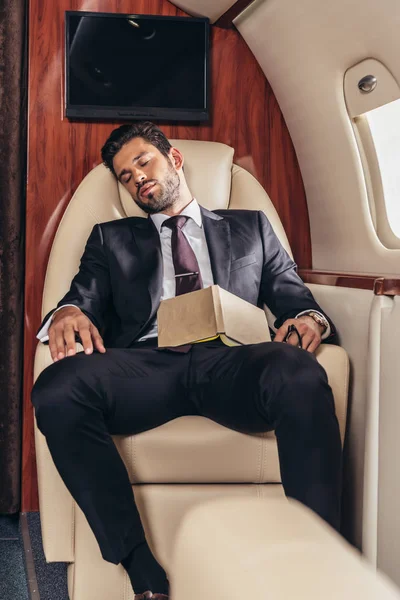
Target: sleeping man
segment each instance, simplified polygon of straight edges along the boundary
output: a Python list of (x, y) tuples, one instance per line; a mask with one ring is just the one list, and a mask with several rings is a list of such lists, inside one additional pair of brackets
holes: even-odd
[[(45, 436), (55, 464), (65, 484), (87, 518), (105, 560), (126, 567), (137, 599), (169, 597), (167, 575), (150, 551), (135, 502), (128, 473), (111, 437), (116, 434), (138, 434), (185, 415), (202, 415), (238, 432), (255, 433), (276, 430), (282, 482), (286, 494), (311, 508), (337, 529), (339, 525), (341, 466), (341, 445), (333, 398), (326, 374), (313, 355), (322, 339), (331, 338), (335, 332), (333, 323), (323, 312), (297, 274), (296, 266), (282, 247), (264, 213), (256, 210), (207, 210), (200, 206), (188, 187), (183, 170), (184, 158), (156, 126), (149, 122), (122, 126), (112, 132), (102, 149), (103, 161), (149, 218), (126, 218), (96, 225), (90, 233), (78, 271), (67, 294), (44, 320), (37, 337), (49, 343), (53, 363), (40, 374), (32, 393), (38, 426)], [(227, 348), (220, 339), (175, 349), (157, 349), (157, 310), (161, 300), (207, 287), (216, 284), (255, 306), (267, 304), (277, 318), (275, 341)], [(75, 339), (82, 341), (84, 352), (76, 353)]]

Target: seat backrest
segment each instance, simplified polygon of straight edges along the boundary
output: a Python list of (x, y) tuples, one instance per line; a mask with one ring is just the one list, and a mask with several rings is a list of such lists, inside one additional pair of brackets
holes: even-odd
[[(121, 218), (133, 216), (147, 216), (135, 203), (125, 189), (102, 163), (88, 173), (77, 189), (70, 202), (59, 225), (52, 247), (47, 268), (43, 295), (42, 312), (43, 316), (52, 309), (68, 290), (72, 279), (78, 270), (80, 260), (88, 237), (95, 224)], [(264, 189), (251, 174), (233, 163), (234, 150), (227, 145), (215, 142), (180, 140), (170, 140), (171, 144), (181, 151), (185, 159), (184, 171), (189, 187), (199, 204), (211, 210), (229, 208), (262, 210), (266, 214), (282, 244), (291, 256), (289, 244), (278, 214)]]

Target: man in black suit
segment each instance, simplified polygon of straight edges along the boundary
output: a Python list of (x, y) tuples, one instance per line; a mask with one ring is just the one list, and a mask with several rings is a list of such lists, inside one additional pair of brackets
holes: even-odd
[[(313, 354), (323, 338), (334, 336), (334, 327), (296, 273), (296, 266), (283, 249), (264, 214), (260, 211), (228, 210), (209, 211), (199, 206), (188, 188), (183, 171), (183, 156), (151, 122), (124, 126), (113, 131), (101, 152), (105, 164), (130, 193), (134, 201), (150, 215), (148, 219), (133, 217), (96, 225), (88, 240), (78, 273), (56, 309), (47, 315), (37, 336), (43, 341), (49, 340), (53, 364), (41, 373), (31, 393), (39, 428), (45, 435), (54, 461), (67, 487), (83, 511), (97, 539), (104, 559), (126, 567), (138, 599), (168, 595), (166, 574), (149, 551), (126, 469), (110, 437), (115, 434), (137, 434), (184, 415), (203, 415), (229, 428), (248, 433), (276, 430), (284, 493), (308, 505), (336, 528), (339, 524), (341, 445), (333, 398), (326, 376)], [(157, 328), (156, 313), (161, 300), (215, 283), (256, 306), (266, 303), (277, 317), (275, 342), (229, 348), (218, 340), (181, 348), (182, 352), (157, 348)], [(81, 339), (85, 351), (76, 355), (75, 338)]]

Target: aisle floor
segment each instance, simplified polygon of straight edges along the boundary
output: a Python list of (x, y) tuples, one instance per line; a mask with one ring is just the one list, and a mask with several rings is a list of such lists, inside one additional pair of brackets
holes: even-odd
[[(0, 600), (68, 600), (66, 563), (46, 563), (43, 551), (40, 524), (40, 514), (35, 512), (18, 515), (0, 515)], [(29, 536), (28, 545), (26, 538), (24, 543), (22, 529), (24, 517), (27, 521)], [(33, 561), (29, 558), (30, 545), (32, 553)]]

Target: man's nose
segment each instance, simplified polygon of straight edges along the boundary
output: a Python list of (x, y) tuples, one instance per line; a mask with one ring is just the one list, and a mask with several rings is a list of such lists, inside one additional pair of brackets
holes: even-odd
[(134, 174), (135, 182), (137, 186), (138, 186), (143, 183), (146, 179), (146, 178), (145, 174), (141, 171), (136, 171)]

